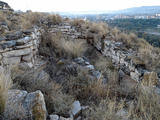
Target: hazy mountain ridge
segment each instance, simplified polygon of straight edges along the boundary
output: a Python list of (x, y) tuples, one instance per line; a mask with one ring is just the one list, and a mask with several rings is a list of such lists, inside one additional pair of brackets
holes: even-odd
[(151, 14), (160, 13), (160, 6), (143, 6), (141, 7), (136, 7), (125, 9), (112, 12), (110, 13), (115, 14)]

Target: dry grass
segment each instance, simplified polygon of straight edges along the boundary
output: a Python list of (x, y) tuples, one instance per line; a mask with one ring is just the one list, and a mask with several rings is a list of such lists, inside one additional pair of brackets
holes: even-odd
[(8, 91), (11, 86), (11, 82), (12, 84), (10, 77), (6, 71), (4, 71), (1, 67), (0, 70), (0, 114), (4, 112), (6, 103), (8, 97), (7, 94), (8, 96)]
[(89, 110), (85, 113), (84, 113), (87, 119), (88, 120), (123, 120), (117, 115), (116, 114), (117, 110), (123, 108), (123, 103), (118, 103), (114, 100), (113, 100), (105, 99), (107, 100), (102, 100), (98, 106), (94, 106)]
[(60, 32), (55, 33), (55, 34), (47, 32), (43, 33), (41, 42), (41, 46), (42, 48), (40, 48), (40, 52), (44, 54), (46, 54), (43, 52), (45, 52), (43, 48), (46, 47), (45, 48), (51, 47), (49, 48), (51, 49), (56, 53), (58, 57), (69, 57), (73, 58), (77, 57), (82, 56), (87, 49), (87, 44), (85, 40), (81, 39), (77, 39), (71, 40), (65, 39), (62, 33)]
[(73, 40), (65, 41), (61, 42), (62, 49), (63, 49), (65, 53), (73, 58), (79, 57), (82, 56), (87, 49), (86, 45), (86, 41), (82, 39), (78, 39), (76, 40), (75, 40), (71, 41)]
[(113, 84), (117, 84), (118, 80), (118, 72), (115, 67), (114, 67), (111, 59), (106, 57), (100, 56), (99, 55), (97, 60), (95, 60), (95, 64), (94, 65), (96, 68), (97, 69), (102, 72), (103, 75), (107, 78), (108, 78), (108, 82)]
[(99, 103), (101, 99), (105, 98), (108, 94), (108, 92), (107, 85), (103, 84), (103, 79), (102, 75), (97, 81), (97, 79), (92, 77), (89, 75), (89, 72), (90, 71), (86, 70), (79, 68), (79, 70), (77, 71), (79, 71), (77, 76), (76, 77), (72, 76), (71, 76), (65, 81), (64, 82), (62, 86), (63, 87), (63, 91), (64, 91), (70, 94), (76, 98), (76, 99), (80, 100), (82, 104), (88, 105), (93, 102), (95, 104)]
[(96, 33), (102, 36), (108, 33), (109, 32), (108, 29), (108, 25), (107, 24), (102, 22), (98, 23), (93, 22), (89, 29), (92, 33)]
[(143, 77), (142, 84), (146, 86), (154, 86), (158, 85), (159, 81), (158, 78), (157, 73), (153, 72), (149, 73), (145, 73)]
[[(124, 98), (121, 100), (115, 96), (112, 96), (112, 98), (108, 98), (102, 99), (100, 103), (97, 105), (94, 104), (90, 106), (90, 109), (84, 112), (83, 113), (84, 118), (86, 118), (86, 120), (124, 120), (125, 118), (131, 120), (159, 120), (160, 118), (159, 112), (160, 108), (160, 104), (159, 102), (160, 96), (153, 93), (152, 89), (149, 89), (149, 92), (148, 92), (143, 89), (140, 90), (142, 91), (137, 92), (137, 95), (133, 101), (127, 102), (125, 98)], [(127, 112), (121, 116), (122, 115), (118, 114), (119, 110), (123, 110)]]
[(37, 71), (29, 70), (31, 71), (27, 71), (22, 75), (21, 75), (14, 80), (14, 82), (21, 86), (21, 89), (25, 90), (29, 92), (33, 92), (37, 90), (41, 90), (44, 95), (47, 108), (48, 112), (51, 114), (58, 114), (64, 116), (65, 116), (69, 115), (69, 111), (71, 108), (71, 104), (72, 104), (74, 100), (72, 96), (62, 93), (60, 85), (54, 82), (49, 79), (49, 75), (46, 72), (42, 71)]
[(131, 119), (136, 120), (159, 120), (160, 118), (160, 113), (159, 115), (160, 108), (160, 104), (159, 102), (160, 96), (153, 93), (152, 89), (149, 89), (150, 93), (149, 93), (146, 91), (142, 89), (143, 90), (138, 93), (140, 94), (137, 94), (137, 100), (133, 103), (135, 103), (134, 106), (130, 107), (129, 110), (129, 115)]
[(70, 20), (70, 24), (74, 26), (80, 27), (86, 23), (87, 22), (81, 19), (72, 19), (74, 20)]
[(57, 14), (50, 14), (52, 15), (48, 15), (46, 19), (47, 19), (49, 25), (53, 25), (62, 23), (63, 20), (61, 16)]
[(20, 16), (20, 20), (22, 28), (25, 29), (29, 29), (36, 25), (40, 25), (41, 23), (41, 19), (44, 19), (42, 18), (46, 15), (45, 14), (37, 12), (29, 12), (25, 13)]
[(160, 49), (158, 48), (156, 48), (150, 45), (146, 40), (142, 39), (138, 39), (137, 46), (138, 48), (137, 53), (138, 51), (138, 56), (142, 59), (143, 59), (148, 69), (154, 70), (154, 68), (158, 65), (159, 61), (159, 55), (160, 55), (159, 53)]
[(6, 16), (1, 10), (0, 12), (0, 22), (4, 22), (7, 21)]

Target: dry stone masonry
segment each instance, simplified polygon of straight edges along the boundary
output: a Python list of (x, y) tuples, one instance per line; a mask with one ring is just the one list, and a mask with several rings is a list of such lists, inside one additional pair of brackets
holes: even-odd
[(11, 65), (16, 65), (22, 63), (26, 63), (31, 67), (33, 66), (35, 57), (38, 50), (39, 40), (40, 34), (37, 29), (32, 30), (34, 31), (20, 31), (8, 34), (2, 38), (1, 37), (0, 44), (0, 58), (1, 62), (0, 63), (2, 66)]
[(0, 2), (0, 10), (12, 10), (10, 6), (8, 5), (9, 4), (1, 1)]
[[(128, 75), (134, 80), (138, 82), (140, 82), (143, 78), (144, 73), (151, 73), (145, 67), (145, 65), (137, 56), (135, 51), (131, 49), (127, 50), (122, 42), (116, 42), (112, 40), (108, 39), (104, 39), (103, 41), (105, 42), (101, 43), (103, 42), (100, 40), (99, 40), (95, 43), (92, 44), (98, 49), (96, 50), (100, 51), (105, 56), (112, 58), (112, 61), (114, 65), (119, 67), (121, 75)], [(96, 35), (89, 34), (89, 33), (86, 29), (84, 30), (80, 28), (74, 26), (69, 23), (63, 23), (59, 25), (54, 25), (50, 27), (50, 31), (53, 33), (61, 32), (63, 35), (70, 39), (94, 39), (94, 38)], [(102, 43), (104, 46), (102, 49)], [(99, 39), (98, 37), (97, 39)]]

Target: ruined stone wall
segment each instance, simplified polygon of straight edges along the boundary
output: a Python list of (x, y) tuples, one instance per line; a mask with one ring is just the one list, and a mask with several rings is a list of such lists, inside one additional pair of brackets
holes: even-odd
[(0, 10), (12, 10), (10, 6), (8, 5), (9, 4), (1, 1), (0, 2)]
[(20, 31), (8, 34), (3, 37), (1, 37), (0, 42), (0, 62), (1, 66), (14, 65), (16, 65), (22, 63), (26, 63), (31, 67), (33, 66), (35, 57), (38, 50), (40, 33), (37, 28), (32, 31)]
[[(146, 72), (150, 72), (144, 68), (145, 65), (140, 59), (136, 58), (136, 53), (134, 50), (130, 49), (126, 49), (122, 42), (116, 42), (110, 39), (104, 39), (104, 44), (105, 44), (103, 49), (102, 50), (102, 45), (101, 40), (98, 40), (97, 43), (92, 44), (96, 47), (97, 50), (101, 51), (103, 55), (108, 57), (112, 58), (112, 61), (114, 65), (119, 67), (120, 74), (125, 75), (123, 74), (128, 75), (133, 79), (138, 82), (143, 79), (143, 74)], [(68, 23), (62, 23), (64, 24), (52, 26), (50, 31), (53, 33), (61, 32), (64, 36), (68, 36), (68, 38), (73, 39), (80, 39), (78, 38), (88, 39), (88, 34), (87, 30), (83, 30), (71, 25)], [(91, 39), (95, 38), (94, 37), (92, 34)]]
[(63, 23), (60, 25), (54, 25), (50, 28), (50, 32), (53, 33), (61, 32), (61, 33), (65, 35), (63, 36), (67, 36), (69, 38), (74, 39), (85, 38), (86, 34), (85, 35), (85, 31), (78, 31), (76, 27), (71, 25), (72, 24), (67, 23)]
[[(33, 66), (36, 55), (40, 41), (40, 35), (41, 35), (38, 29), (34, 29), (33, 31), (27, 31), (17, 32), (10, 34), (6, 35), (5, 37), (0, 39), (0, 58), (1, 62), (0, 62), (2, 66), (7, 65), (13, 65), (21, 63), (26, 63), (31, 67)], [(105, 56), (112, 58), (112, 61), (114, 65), (119, 67), (120, 73), (120, 74), (124, 75), (123, 74), (131, 76), (131, 78), (139, 82), (142, 78), (144, 73), (149, 71), (144, 68), (144, 66), (145, 66), (143, 62), (134, 56), (136, 56), (136, 55), (135, 51), (131, 49), (127, 50), (126, 49), (122, 42), (116, 42), (112, 40), (104, 39), (104, 47), (102, 50), (102, 45), (101, 40), (98, 40), (97, 43), (94, 43), (95, 48), (100, 51)], [(50, 28), (50, 32), (53, 33), (61, 32), (63, 35), (69, 39), (88, 39), (87, 36), (87, 31), (76, 28), (78, 27), (73, 26), (68, 23), (64, 23), (60, 25), (54, 25)]]

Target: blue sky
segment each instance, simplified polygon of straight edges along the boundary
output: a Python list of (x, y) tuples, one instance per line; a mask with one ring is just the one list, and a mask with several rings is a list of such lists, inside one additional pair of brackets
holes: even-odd
[(1, 0), (7, 2), (8, 2), (10, 6), (16, 10), (20, 10), (24, 11), (28, 10), (46, 12), (58, 12), (56, 11), (63, 12), (71, 12), (88, 11), (106, 11), (123, 9), (133, 7), (145, 6), (160, 5), (160, 0)]

